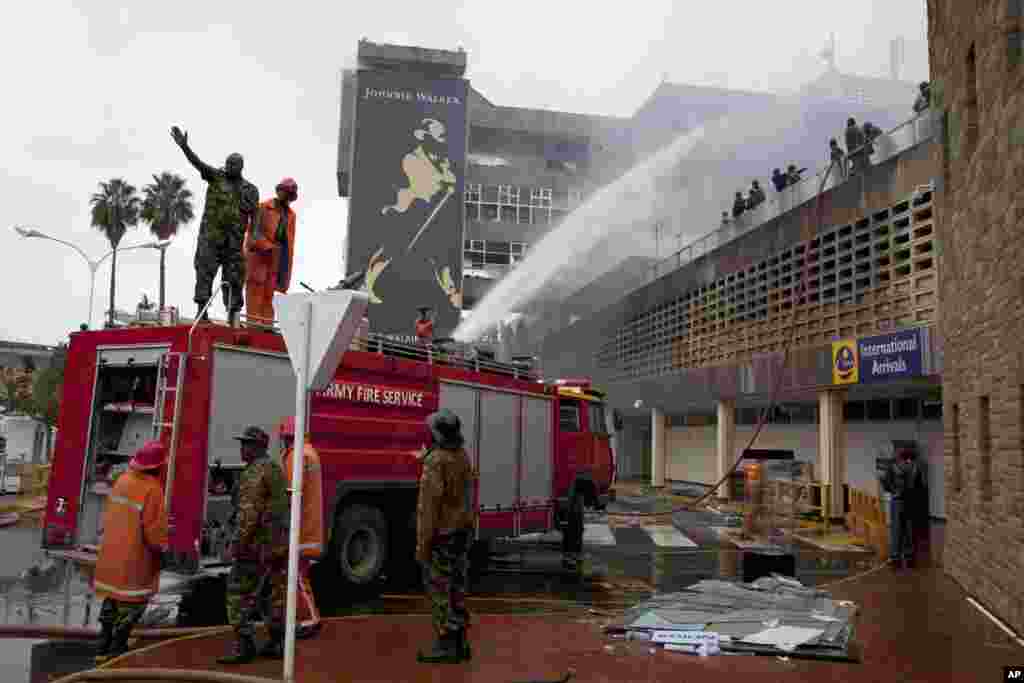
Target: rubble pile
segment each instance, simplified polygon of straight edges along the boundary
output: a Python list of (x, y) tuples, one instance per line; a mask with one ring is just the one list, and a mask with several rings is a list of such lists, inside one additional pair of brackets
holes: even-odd
[(849, 661), (855, 659), (850, 650), (857, 607), (849, 602), (832, 600), (826, 591), (805, 586), (795, 579), (775, 574), (747, 584), (717, 580), (704, 580), (680, 592), (657, 595), (627, 611), (620, 620), (604, 629), (613, 638), (650, 641), (665, 648), (698, 654), (741, 653), (816, 658)]

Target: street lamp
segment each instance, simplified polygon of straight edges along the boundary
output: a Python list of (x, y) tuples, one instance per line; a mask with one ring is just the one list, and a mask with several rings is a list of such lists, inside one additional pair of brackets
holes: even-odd
[[(50, 236), (34, 228), (26, 226), (14, 226), (14, 231), (24, 238), (38, 238), (54, 241), (70, 247), (83, 257), (89, 267), (91, 280), (90, 288), (88, 324), (91, 328), (96, 275), (101, 264), (108, 258), (114, 254), (115, 250), (111, 250), (96, 260), (91, 259), (83, 250), (74, 244), (61, 239)], [(124, 251), (144, 248), (161, 250), (161, 256), (170, 243), (151, 242), (142, 244), (119, 248), (116, 251)], [(161, 278), (161, 300), (163, 292), (163, 282)], [(113, 311), (113, 301), (110, 307)]]

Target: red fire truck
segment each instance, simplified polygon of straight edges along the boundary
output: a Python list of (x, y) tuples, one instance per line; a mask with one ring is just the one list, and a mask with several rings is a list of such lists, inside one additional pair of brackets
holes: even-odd
[[(601, 509), (611, 491), (616, 469), (602, 394), (583, 379), (544, 383), (527, 365), (498, 362), (449, 347), (404, 345), (364, 332), (345, 354), (332, 384), (310, 398), (309, 432), (322, 461), (325, 530), (329, 531), (327, 558), (347, 584), (369, 586), (385, 575), (389, 562), (408, 563), (413, 557), (416, 495), (420, 466), (417, 454), (430, 440), (424, 417), (443, 406), (460, 416), (469, 452), (480, 473), (476, 502), (480, 513), (476, 537), (479, 542), (560, 528), (581, 528), (582, 504)], [(43, 546), (88, 560), (100, 543), (103, 508), (113, 480), (142, 442), (156, 437), (168, 444), (173, 464), (165, 484), (176, 528), (170, 544), (187, 572), (222, 563), (231, 490), (242, 466), (235, 436), (248, 424), (257, 424), (275, 436), (279, 422), (294, 411), (295, 377), (282, 336), (273, 332), (204, 324), (196, 326), (139, 327), (81, 332), (72, 335), (67, 354), (62, 412), (48, 490)]]

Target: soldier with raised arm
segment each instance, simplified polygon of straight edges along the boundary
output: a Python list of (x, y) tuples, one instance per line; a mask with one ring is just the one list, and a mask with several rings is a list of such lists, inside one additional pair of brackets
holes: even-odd
[(208, 185), (195, 258), (196, 284), (194, 298), (200, 313), (212, 295), (212, 284), (218, 269), (221, 269), (225, 304), (232, 326), (237, 326), (239, 313), (243, 306), (243, 289), (245, 285), (245, 264), (243, 249), (245, 235), (255, 215), (259, 201), (258, 188), (241, 176), (244, 163), (241, 154), (233, 153), (228, 156), (223, 169), (216, 169), (200, 160), (189, 146), (187, 133), (175, 125), (171, 130), (172, 138)]

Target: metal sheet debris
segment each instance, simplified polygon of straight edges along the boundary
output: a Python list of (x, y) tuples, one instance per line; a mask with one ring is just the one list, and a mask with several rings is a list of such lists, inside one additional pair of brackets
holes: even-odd
[(627, 639), (651, 638), (655, 632), (672, 633), (677, 635), (662, 635), (656, 639), (678, 642), (697, 637), (698, 632), (715, 633), (720, 640), (722, 651), (855, 661), (849, 650), (857, 608), (853, 603), (832, 600), (827, 591), (805, 586), (793, 578), (773, 575), (748, 584), (718, 580), (703, 580), (679, 592), (655, 595), (628, 610), (604, 630), (610, 634), (625, 635)]
[(821, 635), (824, 631), (820, 629), (812, 629), (789, 626), (782, 626), (774, 628), (770, 628), (742, 639), (746, 643), (773, 646), (779, 649), (789, 652)]

